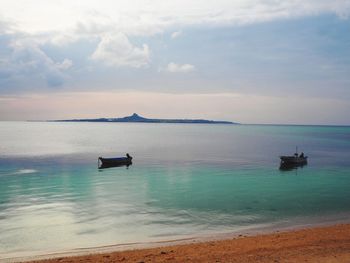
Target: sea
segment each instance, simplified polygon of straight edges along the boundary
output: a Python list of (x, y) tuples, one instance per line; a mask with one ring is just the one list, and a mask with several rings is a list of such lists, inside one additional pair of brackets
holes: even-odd
[[(13, 122), (0, 122), (0, 259), (41, 255), (82, 249), (197, 238), (255, 230), (288, 228), (338, 222), (350, 221), (350, 127), (332, 126), (236, 125), (125, 123)], [(309, 157), (308, 165), (295, 169), (280, 169), (280, 155), (293, 155), (297, 148)], [(133, 165), (98, 170), (98, 157), (123, 157), (127, 152), (133, 157)]]

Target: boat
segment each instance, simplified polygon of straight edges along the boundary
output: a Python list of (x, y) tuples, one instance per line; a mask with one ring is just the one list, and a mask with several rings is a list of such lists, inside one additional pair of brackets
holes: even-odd
[(126, 157), (108, 158), (99, 157), (98, 160), (98, 165), (99, 169), (114, 167), (123, 166), (128, 166), (132, 164), (132, 158), (127, 152)]
[(302, 152), (299, 156), (297, 149), (296, 152), (294, 155), (290, 156), (280, 156), (280, 160), (281, 160), (280, 164), (280, 168), (290, 167), (294, 167), (303, 166), (307, 164), (307, 161), (308, 157), (303, 155), (305, 154), (303, 153)]

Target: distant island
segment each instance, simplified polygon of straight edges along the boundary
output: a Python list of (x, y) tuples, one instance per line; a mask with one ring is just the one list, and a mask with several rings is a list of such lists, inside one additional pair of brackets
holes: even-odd
[(125, 117), (119, 118), (109, 118), (87, 119), (82, 119), (60, 120), (54, 120), (54, 122), (127, 122), (148, 123), (179, 123), (192, 124), (190, 123), (197, 124), (240, 124), (238, 123), (226, 121), (219, 121), (200, 119), (155, 119), (145, 118), (135, 113), (133, 115)]

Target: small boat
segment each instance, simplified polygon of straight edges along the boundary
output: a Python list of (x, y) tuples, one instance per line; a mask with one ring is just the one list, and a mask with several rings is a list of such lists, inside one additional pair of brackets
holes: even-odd
[(280, 166), (284, 168), (285, 167), (294, 167), (303, 166), (307, 164), (307, 161), (308, 157), (303, 155), (305, 154), (304, 153), (298, 154), (297, 151), (296, 152), (294, 155), (290, 156), (280, 156), (280, 160), (281, 160)]
[(126, 157), (108, 158), (99, 157), (98, 160), (98, 165), (99, 169), (114, 167), (123, 166), (128, 166), (132, 164), (132, 158), (127, 152)]

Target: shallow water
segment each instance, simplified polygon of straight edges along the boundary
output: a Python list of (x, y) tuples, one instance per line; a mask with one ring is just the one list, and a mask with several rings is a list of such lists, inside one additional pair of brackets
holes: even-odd
[[(350, 127), (300, 126), (220, 125), (101, 123), (52, 123), (30, 122), (0, 122), (0, 258), (19, 255), (39, 254), (76, 248), (128, 243), (175, 239), (217, 233), (226, 233), (259, 226), (272, 226), (284, 223), (292, 226), (297, 221), (307, 222), (316, 217), (321, 220), (350, 212)], [(309, 156), (309, 164), (296, 170), (284, 171), (279, 170), (279, 155), (292, 154), (296, 145)], [(135, 158), (132, 166), (97, 170), (97, 156), (120, 156), (127, 152)]]

